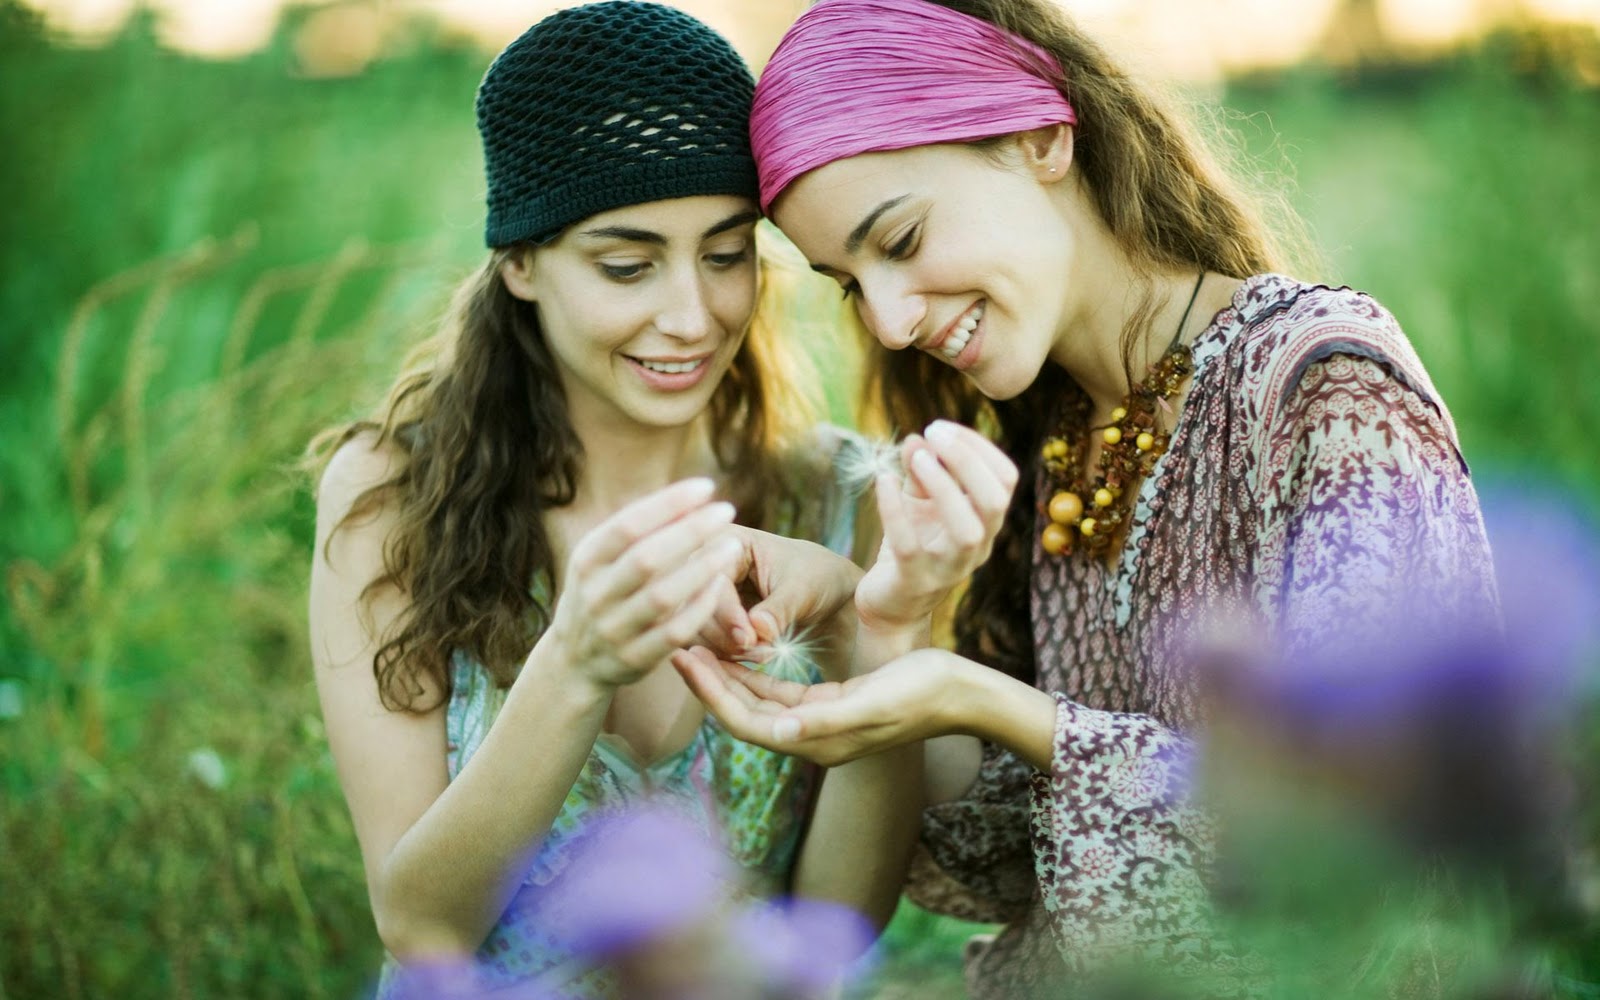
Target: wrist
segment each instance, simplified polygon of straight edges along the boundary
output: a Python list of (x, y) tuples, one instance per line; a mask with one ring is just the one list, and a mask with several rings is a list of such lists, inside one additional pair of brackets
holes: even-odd
[(853, 603), (859, 629), (877, 636), (891, 637), (928, 631), (931, 627), (931, 612), (920, 614), (894, 614), (886, 613), (859, 599), (859, 595)]
[(535, 644), (517, 677), (542, 677), (554, 682), (553, 689), (570, 702), (572, 708), (580, 712), (606, 710), (618, 686), (596, 676), (583, 668), (580, 659), (556, 631), (550, 630)]
[(952, 728), (1008, 749), (1038, 770), (1050, 772), (1054, 752), (1057, 706), (1055, 697), (999, 671), (947, 653), (963, 665), (946, 687)]

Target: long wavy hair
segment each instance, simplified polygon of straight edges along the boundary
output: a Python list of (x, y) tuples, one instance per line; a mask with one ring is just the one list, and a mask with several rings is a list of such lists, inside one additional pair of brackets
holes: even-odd
[[(334, 531), (381, 506), (394, 509), (399, 519), (385, 546), (383, 572), (364, 587), (362, 602), (391, 586), (405, 593), (409, 605), (374, 654), (373, 668), (383, 702), (389, 709), (422, 712), (436, 706), (419, 702), (424, 690), (449, 692), (449, 657), (458, 650), (484, 666), (501, 687), (509, 685), (553, 611), (534, 597), (534, 580), (552, 565), (553, 547), (540, 513), (572, 502), (585, 464), (583, 449), (571, 422), (556, 362), (546, 343), (535, 306), (511, 295), (499, 273), (506, 259), (532, 249), (524, 245), (493, 250), (484, 267), (459, 288), (439, 333), (412, 355), (377, 415), (325, 430), (310, 443), (311, 467), (323, 466), (339, 448), (359, 436), (373, 437), (375, 447), (390, 446), (403, 457), (392, 477), (364, 491)], [(760, 296), (745, 339), (702, 418), (708, 420), (716, 459), (730, 474), (728, 491), (741, 523), (760, 525), (798, 516), (798, 486), (778, 458), (811, 413), (802, 359), (788, 355), (767, 318), (772, 315), (771, 282), (762, 277)]]
[[(1132, 358), (1160, 304), (1153, 293), (1153, 277), (1171, 269), (1204, 269), (1240, 278), (1305, 259), (1303, 228), (1280, 194), (1263, 190), (1246, 195), (1223, 167), (1223, 149), (1209, 149), (1195, 123), (1157, 90), (1133, 80), (1055, 4), (1045, 0), (928, 0), (989, 22), (1053, 52), (1063, 71), (1056, 84), (1077, 113), (1073, 158), (1096, 208), (1136, 273), (1136, 304), (1121, 334), (1122, 361), (1131, 381)], [(1064, 394), (1082, 392), (1065, 371), (1049, 363), (1030, 387), (1010, 401), (990, 401), (956, 371), (921, 352), (871, 350), (863, 386), (864, 420), (892, 428), (919, 428), (936, 418), (952, 419), (986, 429), (1019, 466), (1021, 478), (991, 558), (975, 574), (954, 612), (957, 651), (1031, 683), (1036, 665), (1028, 619), (1028, 584), (1036, 503), (1035, 484), (1039, 446)], [(994, 152), (1008, 137), (972, 143), (981, 151)]]

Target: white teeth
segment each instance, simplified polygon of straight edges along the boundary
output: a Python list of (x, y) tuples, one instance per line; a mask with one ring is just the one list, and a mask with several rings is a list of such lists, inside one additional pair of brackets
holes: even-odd
[(663, 362), (639, 360), (640, 365), (650, 370), (667, 374), (677, 374), (686, 373), (694, 370), (700, 366), (703, 359), (689, 362)]
[(967, 345), (982, 317), (986, 308), (983, 303), (965, 315), (940, 347), (940, 352), (947, 360), (954, 360)]

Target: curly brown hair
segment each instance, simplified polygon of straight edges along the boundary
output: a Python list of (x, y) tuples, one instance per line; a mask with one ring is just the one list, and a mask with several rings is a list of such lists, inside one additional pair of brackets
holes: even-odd
[[(434, 691), (449, 692), (449, 658), (457, 650), (482, 664), (500, 686), (508, 686), (552, 613), (531, 591), (538, 573), (553, 564), (553, 548), (540, 512), (572, 503), (583, 468), (583, 448), (571, 423), (555, 360), (545, 341), (534, 305), (511, 295), (500, 274), (505, 261), (532, 248), (520, 245), (494, 250), (483, 268), (459, 288), (440, 332), (418, 350), (392, 388), (378, 415), (324, 430), (309, 445), (312, 467), (324, 467), (338, 449), (361, 435), (397, 450), (402, 458), (392, 476), (361, 493), (334, 531), (385, 505), (396, 511), (398, 524), (385, 544), (383, 572), (362, 590), (364, 603), (384, 588), (400, 588), (408, 597), (408, 610), (382, 638), (372, 665), (384, 705), (392, 710), (423, 712), (437, 704), (418, 704), (428, 678)], [(728, 489), (741, 523), (758, 525), (797, 517), (799, 489), (777, 457), (812, 413), (800, 359), (788, 355), (769, 323), (772, 281), (762, 280), (762, 293), (745, 339), (713, 397), (707, 414), (717, 461), (731, 474)], [(781, 368), (786, 378), (768, 377)]]
[[(1131, 78), (1056, 5), (1045, 0), (929, 0), (952, 10), (988, 21), (1053, 53), (1063, 69), (1056, 85), (1077, 112), (1073, 157), (1095, 206), (1138, 276), (1139, 298), (1121, 334), (1122, 361), (1131, 378), (1132, 358), (1158, 305), (1152, 291), (1154, 275), (1170, 269), (1202, 269), (1240, 278), (1304, 258), (1302, 227), (1281, 196), (1262, 190), (1247, 198), (1222, 165), (1221, 151), (1208, 148), (1196, 127), (1165, 96)], [(1028, 618), (1028, 584), (1036, 501), (1034, 486), (1038, 448), (1047, 430), (1044, 424), (1064, 393), (1082, 392), (1065, 371), (1049, 363), (1029, 388), (1010, 401), (990, 401), (959, 373), (923, 352), (870, 351), (862, 397), (869, 421), (893, 428), (919, 428), (940, 417), (984, 428), (1020, 467), (1019, 485), (990, 559), (975, 573), (956, 610), (954, 626), (957, 651), (1031, 683), (1035, 664)], [(970, 144), (992, 155), (1008, 136)], [(1269, 209), (1276, 227), (1265, 221)]]

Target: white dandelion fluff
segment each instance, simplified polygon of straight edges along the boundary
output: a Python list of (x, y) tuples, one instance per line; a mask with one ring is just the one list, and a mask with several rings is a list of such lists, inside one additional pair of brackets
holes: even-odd
[(763, 671), (774, 677), (787, 680), (808, 681), (813, 672), (819, 654), (823, 651), (821, 642), (813, 629), (789, 628), (769, 642), (761, 664)]
[(841, 446), (838, 463), (841, 480), (853, 496), (859, 496), (872, 489), (878, 477), (887, 474), (901, 480), (904, 475), (899, 441), (864, 438), (845, 441)]

